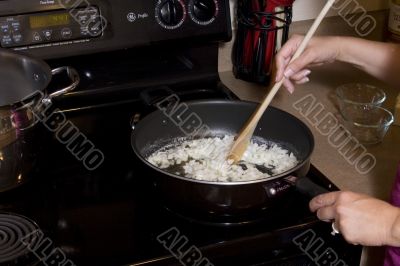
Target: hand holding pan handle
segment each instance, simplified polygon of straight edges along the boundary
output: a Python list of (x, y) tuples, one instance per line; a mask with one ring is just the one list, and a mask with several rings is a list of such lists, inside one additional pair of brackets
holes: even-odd
[[(313, 182), (307, 177), (302, 177), (304, 178), (298, 178), (295, 183), (296, 189), (301, 193), (310, 197), (311, 198), (313, 198), (318, 195), (330, 192), (326, 189), (318, 185)], [(332, 220), (332, 231), (331, 233), (333, 236), (340, 233), (335, 225), (335, 220)]]

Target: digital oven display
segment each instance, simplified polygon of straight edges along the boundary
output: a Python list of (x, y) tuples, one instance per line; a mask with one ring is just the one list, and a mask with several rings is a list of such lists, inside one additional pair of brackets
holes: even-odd
[(29, 17), (29, 21), (31, 29), (43, 28), (45, 27), (60, 26), (69, 25), (70, 23), (70, 14), (66, 13), (59, 13), (61, 14), (56, 14), (37, 16), (31, 16)]

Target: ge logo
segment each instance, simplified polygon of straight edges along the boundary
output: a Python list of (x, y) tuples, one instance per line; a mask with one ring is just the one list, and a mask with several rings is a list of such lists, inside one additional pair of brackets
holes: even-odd
[(137, 18), (136, 14), (132, 12), (128, 14), (127, 17), (128, 21), (130, 22), (134, 22)]

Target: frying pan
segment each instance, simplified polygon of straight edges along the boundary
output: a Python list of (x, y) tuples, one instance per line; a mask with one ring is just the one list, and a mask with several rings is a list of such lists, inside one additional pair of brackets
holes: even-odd
[[(267, 209), (283, 199), (288, 193), (292, 193), (295, 188), (311, 197), (328, 191), (318, 186), (305, 177), (310, 168), (310, 159), (314, 146), (314, 138), (308, 127), (297, 118), (288, 113), (273, 107), (269, 107), (261, 119), (254, 134), (254, 138), (275, 142), (294, 153), (299, 162), (295, 167), (278, 175), (263, 179), (241, 182), (212, 182), (195, 180), (170, 173), (156, 167), (145, 160), (148, 156), (177, 138), (188, 137), (182, 129), (182, 125), (209, 126), (209, 136), (220, 136), (226, 134), (235, 135), (253, 112), (257, 106), (255, 103), (240, 101), (213, 100), (197, 101), (185, 103), (187, 108), (181, 108), (170, 109), (162, 107), (144, 118), (134, 126), (131, 138), (133, 150), (143, 163), (153, 172), (151, 176), (155, 176), (154, 183), (158, 194), (166, 206), (171, 209), (189, 216), (210, 215), (224, 216), (251, 215)], [(194, 117), (198, 121), (189, 121)]]

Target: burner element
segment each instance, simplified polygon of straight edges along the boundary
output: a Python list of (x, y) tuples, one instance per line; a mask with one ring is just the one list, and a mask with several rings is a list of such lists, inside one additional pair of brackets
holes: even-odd
[(0, 265), (32, 265), (36, 259), (30, 250), (30, 247), (34, 247), (38, 240), (39, 228), (34, 222), (27, 218), (19, 215), (7, 213), (0, 213)]

